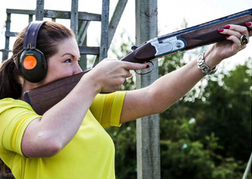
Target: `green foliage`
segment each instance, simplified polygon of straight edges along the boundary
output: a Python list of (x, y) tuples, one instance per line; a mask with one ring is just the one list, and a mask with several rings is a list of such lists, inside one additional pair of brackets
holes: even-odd
[(173, 71), (184, 65), (185, 65), (185, 63), (183, 59), (184, 53), (185, 52), (181, 52), (174, 55), (171, 55), (167, 56), (164, 58), (159, 59), (159, 76), (162, 76), (168, 73), (169, 72)]
[[(188, 179), (233, 179), (242, 178), (251, 150), (251, 103), (252, 95), (251, 78), (252, 74), (251, 69), (251, 58), (248, 58), (245, 64), (237, 66), (234, 70), (226, 74), (222, 73), (217, 76), (205, 77), (205, 81), (208, 80), (206, 85), (201, 84), (201, 82), (184, 97), (164, 112), (160, 114), (160, 134), (161, 174), (162, 178), (177, 179), (177, 178)], [(116, 149), (116, 160), (115, 165), (117, 178), (120, 179), (136, 178), (136, 125), (134, 121), (123, 125), (119, 128), (109, 128), (107, 130), (114, 140)], [(159, 77), (184, 65), (184, 52), (182, 52), (159, 59)], [(128, 53), (132, 43), (127, 41), (121, 46), (122, 55), (118, 56), (119, 59)], [(124, 86), (124, 90), (128, 90), (135, 89), (134, 78), (130, 78)], [(248, 178), (252, 176), (250, 173)]]
[(205, 113), (202, 117), (198, 122), (201, 127), (200, 132), (201, 134), (206, 135), (213, 131), (220, 139), (219, 144), (225, 146), (225, 150), (218, 150), (218, 153), (225, 157), (233, 157), (237, 160), (244, 160), (248, 157), (251, 150), (251, 82), (251, 75), (248, 73), (249, 69), (248, 64), (251, 59), (248, 60), (245, 65), (241, 65), (237, 66), (235, 70), (230, 72), (229, 74), (224, 74), (222, 86), (218, 85), (218, 81), (211, 81), (208, 85), (205, 90), (206, 96), (205, 94), (206, 101), (201, 108)]
[(123, 179), (136, 178), (136, 127), (136, 123), (133, 122), (124, 124), (119, 128), (115, 127), (107, 129), (108, 131), (113, 137), (112, 137), (114, 141), (116, 149), (115, 156), (116, 160), (115, 169), (117, 178)]

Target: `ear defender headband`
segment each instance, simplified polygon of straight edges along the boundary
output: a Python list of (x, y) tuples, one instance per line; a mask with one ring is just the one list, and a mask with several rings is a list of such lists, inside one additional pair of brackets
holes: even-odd
[(47, 73), (47, 62), (44, 56), (43, 52), (39, 51), (41, 50), (36, 49), (37, 38), (40, 28), (45, 22), (43, 21), (35, 21), (30, 23), (26, 30), (24, 38), (23, 47), (24, 51), (22, 53), (20, 58), (20, 62), (18, 66), (24, 78), (30, 82), (35, 83), (40, 81), (44, 79)]

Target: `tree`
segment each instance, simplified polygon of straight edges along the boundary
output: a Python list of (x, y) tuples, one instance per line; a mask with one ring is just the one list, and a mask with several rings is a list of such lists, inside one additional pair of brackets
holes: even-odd
[[(251, 58), (249, 58), (244, 65), (239, 65), (232, 71), (226, 74), (221, 72), (218, 76), (223, 78), (218, 78), (214, 76), (206, 77), (203, 81), (207, 81), (207, 86), (201, 82), (185, 96), (164, 112), (160, 114), (160, 123), (161, 167), (162, 178), (184, 178), (197, 179), (201, 178), (208, 179), (232, 179), (241, 178), (251, 150), (251, 63)], [(118, 179), (136, 178), (136, 126), (134, 121), (123, 125), (119, 128), (108, 128), (107, 130), (114, 140), (116, 149), (116, 174)], [(185, 52), (179, 53), (167, 56), (159, 60), (159, 71), (161, 76), (178, 68), (185, 64), (184, 58)], [(121, 45), (119, 60), (128, 53), (132, 43), (129, 39)], [(134, 78), (130, 78), (124, 86), (123, 90), (131, 89), (135, 89)]]
[[(223, 76), (223, 80), (216, 80), (219, 78), (209, 77), (208, 84), (203, 90), (203, 95), (188, 102), (188, 96), (184, 97), (169, 109), (161, 114), (161, 136), (162, 176), (165, 178), (204, 178), (219, 179), (230, 178), (241, 178), (247, 161), (251, 151), (251, 71), (250, 67), (251, 58), (249, 58), (245, 64), (237, 66), (236, 69), (227, 74), (222, 73), (217, 75)], [(191, 96), (196, 95), (198, 89), (194, 89), (187, 95)]]

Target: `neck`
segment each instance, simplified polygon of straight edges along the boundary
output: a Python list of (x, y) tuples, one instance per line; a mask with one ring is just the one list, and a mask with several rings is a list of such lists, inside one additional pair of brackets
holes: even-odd
[(24, 100), (23, 96), (24, 92), (25, 92), (38, 87), (42, 85), (38, 83), (32, 83), (28, 81), (24, 80), (22, 91), (21, 100)]

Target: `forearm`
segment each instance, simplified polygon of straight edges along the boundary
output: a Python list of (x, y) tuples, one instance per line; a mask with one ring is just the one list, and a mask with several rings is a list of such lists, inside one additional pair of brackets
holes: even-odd
[[(197, 58), (186, 65), (175, 71), (167, 75), (162, 77), (150, 86), (150, 91), (152, 98), (152, 100), (156, 100), (155, 102), (157, 106), (156, 111), (160, 112), (166, 109), (170, 106), (177, 101), (192, 89), (205, 75), (198, 67), (197, 60)], [(205, 62), (211, 69), (218, 65), (222, 60), (222, 57), (216, 55), (216, 51), (214, 46), (205, 53), (204, 54), (204, 58)], [(162, 100), (163, 97), (166, 100)]]
[(159, 113), (165, 110), (191, 90), (205, 75), (204, 74), (197, 66), (197, 60), (195, 59), (186, 65), (177, 70), (170, 73), (162, 77), (157, 80), (149, 87), (148, 92), (150, 97), (150, 101), (152, 101), (154, 109), (154, 113)]
[[(162, 112), (168, 108), (182, 97), (189, 91), (203, 78), (205, 74), (198, 68), (196, 59), (184, 66), (158, 79), (148, 87), (128, 92), (126, 95), (121, 118), (121, 123), (129, 121), (145, 116)], [(207, 61), (213, 57), (208, 54), (210, 53), (206, 53), (205, 56), (206, 61)], [(216, 64), (215, 63), (211, 64), (211, 66)]]
[(87, 80), (83, 79), (62, 101), (61, 101), (49, 110), (44, 114), (41, 120), (41, 124), (48, 135), (55, 137), (55, 141), (61, 141), (61, 145), (66, 145), (74, 136), (78, 130), (89, 108), (92, 103), (95, 96), (97, 94), (92, 86), (86, 84), (91, 84)]

